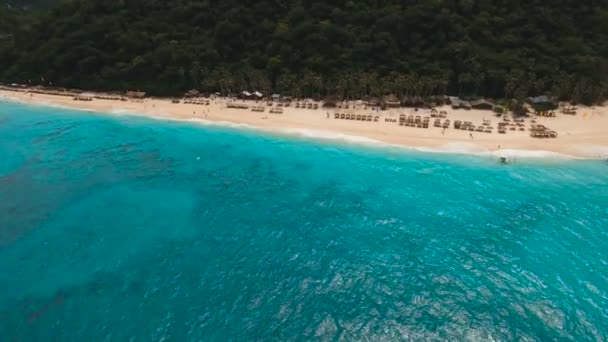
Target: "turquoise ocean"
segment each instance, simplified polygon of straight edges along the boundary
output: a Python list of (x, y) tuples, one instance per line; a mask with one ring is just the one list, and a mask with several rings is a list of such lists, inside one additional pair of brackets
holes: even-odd
[(96, 341), (403, 340), (608, 341), (608, 165), (601, 161), (542, 159), (519, 159), (511, 165), (501, 165), (491, 157), (431, 153), (271, 135), (235, 128), (153, 120), (140, 117), (89, 113), (0, 102), (0, 341)]

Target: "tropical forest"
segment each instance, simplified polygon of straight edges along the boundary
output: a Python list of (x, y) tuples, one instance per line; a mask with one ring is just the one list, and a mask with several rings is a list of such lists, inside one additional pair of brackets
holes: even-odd
[(608, 96), (608, 1), (538, 0), (209, 0), (74, 0), (20, 1), (4, 1), (0, 10), (0, 82), (106, 91), (137, 90), (160, 96), (174, 96), (192, 89), (209, 93), (232, 94), (246, 90), (314, 98), (333, 97), (347, 99), (381, 96), (391, 94), (402, 97), (443, 95), (522, 99), (530, 96), (549, 95), (564, 100), (589, 104), (605, 100)]

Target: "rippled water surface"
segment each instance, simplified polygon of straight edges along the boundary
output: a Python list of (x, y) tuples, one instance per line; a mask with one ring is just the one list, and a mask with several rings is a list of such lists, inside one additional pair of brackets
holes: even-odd
[(30, 341), (289, 340), (396, 340), (400, 339), (495, 340), (549, 340), (604, 341), (608, 339), (608, 165), (595, 161), (519, 161), (506, 167), (489, 158), (432, 154), (314, 142), (214, 127), (200, 127), (128, 117), (115, 117), (0, 103), (0, 341)]

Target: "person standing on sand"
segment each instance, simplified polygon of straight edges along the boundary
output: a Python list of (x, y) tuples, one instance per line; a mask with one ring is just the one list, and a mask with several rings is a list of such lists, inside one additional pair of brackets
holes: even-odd
[(473, 139), (473, 136), (471, 132), (470, 134), (470, 138)]

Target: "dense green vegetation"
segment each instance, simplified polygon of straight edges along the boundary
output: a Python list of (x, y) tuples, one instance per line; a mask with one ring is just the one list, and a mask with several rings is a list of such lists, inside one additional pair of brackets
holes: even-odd
[(28, 82), (89, 89), (141, 89), (153, 94), (176, 94), (192, 88), (207, 91), (235, 92), (245, 90), (287, 93), (297, 96), (324, 96), (357, 97), (390, 93), (409, 95), (451, 94), (456, 95), (521, 98), (532, 95), (547, 94), (582, 102), (593, 102), (608, 97), (608, 3), (604, 1), (544, 0), (245, 0), (128, 0), (107, 1), (73, 0), (58, 2), (48, 10), (32, 11), (11, 28), (14, 38), (0, 41), (0, 80), (7, 82)]

